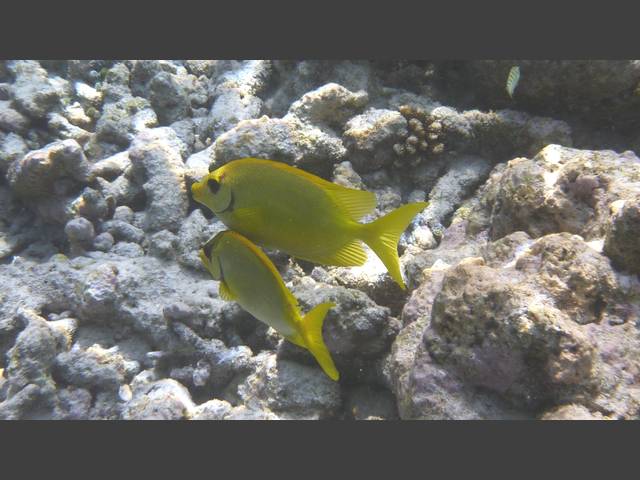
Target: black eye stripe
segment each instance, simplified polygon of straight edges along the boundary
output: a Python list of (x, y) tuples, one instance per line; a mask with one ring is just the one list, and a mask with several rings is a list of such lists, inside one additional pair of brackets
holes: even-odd
[(213, 179), (209, 179), (207, 183), (209, 189), (213, 194), (217, 193), (220, 187), (220, 183)]

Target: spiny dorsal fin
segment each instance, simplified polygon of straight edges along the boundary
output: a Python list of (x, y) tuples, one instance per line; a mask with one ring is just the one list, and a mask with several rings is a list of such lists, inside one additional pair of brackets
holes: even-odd
[(351, 189), (334, 184), (330, 184), (332, 188), (327, 188), (328, 192), (336, 202), (340, 209), (354, 220), (356, 221), (373, 211), (376, 205), (376, 197), (374, 193), (366, 191)]

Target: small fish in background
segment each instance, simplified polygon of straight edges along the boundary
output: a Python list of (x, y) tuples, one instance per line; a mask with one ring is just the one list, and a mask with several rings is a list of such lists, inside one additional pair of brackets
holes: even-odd
[(282, 251), (294, 257), (322, 265), (359, 266), (366, 262), (367, 256), (360, 242), (366, 243), (383, 262), (393, 279), (402, 289), (406, 289), (400, 269), (397, 247), (400, 236), (415, 216), (427, 206), (427, 202), (418, 202), (405, 205), (370, 223), (359, 223), (360, 219), (373, 211), (376, 205), (375, 193), (343, 187), (281, 162), (251, 158), (232, 161), (210, 173), (192, 186), (193, 198), (213, 211), (228, 228), (238, 232), (257, 244)]
[(238, 233), (231, 231), (223, 231), (214, 236), (205, 243), (199, 253), (200, 259), (215, 280), (219, 280), (219, 296), (228, 301), (235, 301), (244, 309), (257, 319), (270, 326), (292, 343), (310, 351), (325, 373), (334, 381), (339, 380), (339, 374), (323, 339), (322, 328), (326, 314), (336, 304), (329, 302), (319, 304), (303, 317), (297, 301), (286, 286), (273, 263), (256, 245)]
[(513, 95), (519, 81), (520, 77), (520, 66), (512, 66), (510, 70), (507, 78), (506, 87), (507, 92), (512, 99)]

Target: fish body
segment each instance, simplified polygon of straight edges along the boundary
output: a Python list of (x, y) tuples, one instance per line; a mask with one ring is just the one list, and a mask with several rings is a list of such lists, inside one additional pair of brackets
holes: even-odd
[(297, 301), (285, 285), (279, 273), (271, 261), (259, 248), (246, 238), (234, 231), (225, 231), (218, 234), (208, 241), (199, 252), (201, 260), (214, 279), (220, 280), (219, 289), (220, 295), (223, 299), (236, 302), (244, 309), (260, 321), (272, 327), (291, 342), (310, 351), (328, 376), (334, 380), (338, 379), (339, 375), (322, 337), (322, 327), (327, 311), (336, 304), (328, 302), (318, 305), (305, 316), (301, 314)]
[(405, 205), (372, 223), (364, 224), (358, 221), (375, 208), (376, 198), (374, 193), (343, 187), (301, 170), (276, 161), (248, 158), (233, 161), (217, 169), (192, 186), (194, 199), (210, 208), (228, 228), (241, 233), (252, 241), (263, 246), (281, 250), (297, 258), (324, 265), (353, 266), (363, 265), (367, 258), (360, 241), (367, 243), (381, 259), (396, 282), (405, 289), (397, 254), (397, 243), (400, 236), (416, 214), (427, 205), (424, 201)]
[(506, 87), (507, 92), (512, 99), (513, 95), (519, 81), (520, 77), (520, 70), (519, 66), (512, 66), (510, 70), (507, 78)]

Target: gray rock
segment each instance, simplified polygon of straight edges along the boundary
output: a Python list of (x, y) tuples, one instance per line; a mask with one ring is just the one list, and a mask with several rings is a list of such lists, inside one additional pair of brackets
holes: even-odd
[[(399, 322), (391, 316), (388, 308), (379, 306), (361, 291), (323, 284), (306, 277), (301, 281), (293, 283), (292, 292), (300, 303), (303, 312), (307, 312), (313, 307), (322, 302), (334, 302), (337, 306), (330, 309), (325, 319), (323, 330), (323, 337), (342, 378), (359, 378), (377, 374), (375, 370), (375, 360), (387, 352), (400, 327)], [(286, 342), (281, 353), (316, 366), (315, 361), (307, 351)]]
[(426, 330), (424, 340), (428, 351), (436, 363), (450, 365), (451, 371), (469, 384), (496, 392), (528, 408), (535, 408), (543, 402), (551, 400), (563, 400), (590, 394), (597, 382), (594, 378), (595, 353), (585, 336), (567, 316), (552, 305), (530, 301), (530, 287), (523, 291), (513, 283), (513, 274), (508, 278), (493, 269), (469, 262), (452, 269), (444, 278), (442, 290), (435, 299), (430, 327)]
[(330, 128), (341, 128), (348, 119), (363, 109), (369, 100), (366, 91), (353, 92), (342, 86), (335, 83), (329, 83), (317, 89), (307, 93), (291, 105), (288, 115), (295, 116), (303, 122), (319, 126), (325, 125)]
[(329, 418), (336, 414), (341, 404), (339, 385), (331, 380), (319, 369), (285, 360), (278, 360), (274, 354), (269, 354), (260, 356), (260, 365), (255, 373), (249, 376), (246, 380), (238, 389), (240, 396), (247, 406), (261, 410), (272, 411), (282, 417), (304, 419), (310, 419)]
[(187, 389), (179, 383), (174, 380), (168, 379), (163, 379), (146, 385), (134, 391), (134, 397), (125, 407), (122, 413), (122, 419), (127, 420), (177, 420), (190, 418), (193, 413), (195, 406)]
[(185, 162), (186, 167), (194, 172), (193, 174), (194, 178), (199, 179), (208, 173), (209, 169), (209, 165), (215, 161), (215, 152), (212, 145), (190, 156)]
[(0, 101), (9, 100), (11, 99), (11, 88), (10, 84), (6, 83), (0, 83)]
[[(111, 220), (103, 223), (101, 227), (103, 231), (110, 233), (116, 242), (122, 241), (141, 244), (145, 237), (144, 231), (122, 220)], [(117, 207), (120, 208), (128, 208), (126, 207)]]
[(17, 313), (18, 321), (27, 326), (18, 335), (13, 346), (7, 353), (7, 366), (5, 372), (8, 384), (7, 395), (8, 400), (29, 385), (37, 386), (37, 391), (34, 395), (42, 402), (51, 401), (51, 397), (55, 391), (55, 385), (51, 376), (51, 369), (56, 355), (57, 345), (56, 337), (49, 327), (46, 321), (31, 310), (22, 309)]
[(226, 420), (273, 420), (278, 420), (281, 418), (273, 413), (266, 410), (259, 409), (253, 408), (248, 408), (245, 406), (234, 407), (224, 418)]
[(270, 62), (262, 60), (240, 62), (218, 78), (210, 94), (214, 97), (204, 131), (200, 132), (203, 139), (209, 137), (213, 139), (234, 127), (238, 122), (259, 117), (263, 101), (257, 96), (264, 87), (270, 73)]
[(74, 103), (65, 107), (64, 112), (64, 116), (68, 121), (71, 125), (82, 128), (86, 130), (92, 129), (93, 123), (93, 118), (87, 115), (82, 105), (78, 102), (74, 102)]
[(640, 194), (636, 199), (632, 199), (614, 202), (615, 204), (614, 211), (606, 232), (604, 247), (605, 254), (610, 257), (616, 266), (620, 269), (635, 273), (640, 273), (640, 243), (638, 240), (640, 237)]
[(101, 107), (103, 99), (102, 93), (89, 85), (85, 83), (80, 82), (76, 82), (74, 86), (76, 97), (81, 105), (88, 111), (91, 108), (97, 109)]
[(177, 137), (174, 131), (168, 127), (146, 130), (137, 136), (129, 152), (135, 177), (142, 186), (146, 194), (147, 203), (144, 216), (144, 231), (156, 231), (164, 229), (176, 231), (186, 215), (188, 206), (188, 198), (184, 178), (184, 166), (179, 148), (182, 143)]
[(361, 177), (354, 170), (351, 162), (347, 161), (334, 165), (332, 182), (337, 184), (349, 188), (364, 190), (366, 189)]
[(198, 270), (205, 271), (199, 256), (199, 250), (206, 241), (216, 234), (226, 229), (225, 225), (218, 220), (211, 222), (207, 220), (199, 209), (196, 209), (183, 221), (178, 232), (178, 237), (176, 253), (178, 261), (182, 264)]
[(157, 124), (157, 120), (152, 110), (148, 101), (140, 97), (131, 97), (127, 96), (113, 103), (109, 103), (104, 106), (102, 114), (96, 124), (95, 134), (98, 140), (115, 144), (122, 147), (127, 147), (133, 139), (136, 132), (139, 132), (144, 129), (153, 127)]
[(50, 111), (56, 106), (63, 95), (62, 91), (54, 85), (48, 77), (46, 70), (40, 67), (37, 61), (28, 60), (14, 61), (11, 68), (15, 76), (15, 81), (12, 88), (15, 106), (31, 118), (38, 119), (44, 119), (49, 111)]
[(564, 421), (569, 420), (602, 420), (606, 418), (599, 412), (592, 412), (582, 405), (570, 404), (572, 405), (565, 405), (551, 409), (552, 410), (546, 412), (541, 416), (541, 420), (560, 420)]
[(71, 139), (76, 141), (82, 145), (86, 144), (92, 136), (91, 132), (88, 131), (73, 124), (66, 118), (58, 113), (52, 112), (47, 115), (47, 121), (50, 132), (56, 137), (62, 139)]
[(117, 243), (112, 247), (111, 252), (115, 255), (119, 255), (119, 256), (132, 258), (144, 256), (144, 251), (140, 245), (130, 242), (122, 241)]
[(94, 176), (109, 179), (118, 177), (123, 173), (130, 168), (131, 162), (127, 151), (124, 151), (103, 159), (96, 162), (91, 165), (91, 171)]
[(10, 185), (18, 195), (34, 197), (34, 196), (50, 195), (55, 179), (68, 178), (81, 184), (89, 181), (90, 177), (89, 165), (83, 153), (81, 146), (74, 140), (65, 140), (52, 143), (40, 150), (29, 152), (24, 158), (13, 162), (8, 170), (7, 177)]
[(212, 76), (216, 70), (216, 65), (218, 61), (214, 60), (185, 60), (184, 63), (186, 69), (192, 74), (199, 76), (204, 75), (208, 77)]
[(214, 399), (197, 406), (194, 411), (193, 415), (190, 419), (194, 420), (222, 420), (231, 412), (233, 407), (227, 401), (216, 399)]
[(87, 186), (78, 197), (71, 202), (70, 207), (72, 212), (87, 218), (93, 221), (102, 220), (112, 215), (115, 204), (115, 199), (107, 191), (106, 195), (99, 191)]
[(89, 389), (96, 389), (109, 391), (115, 394), (125, 381), (126, 370), (125, 365), (125, 359), (114, 349), (105, 349), (96, 344), (84, 350), (76, 345), (68, 352), (62, 352), (57, 356), (54, 370), (55, 376), (67, 384)]
[[(428, 195), (428, 206), (420, 213), (416, 217), (413, 222), (417, 226), (427, 226), (441, 233), (448, 218), (474, 190), (481, 183), (485, 180), (491, 169), (491, 165), (486, 159), (470, 156), (462, 156), (453, 160), (448, 167), (448, 171), (440, 178)], [(409, 237), (408, 243), (419, 243)]]
[(271, 61), (272, 66), (278, 80), (265, 99), (265, 113), (271, 116), (276, 117), (284, 115), (290, 107), (292, 103), (306, 93), (316, 89), (328, 83), (336, 83), (354, 92), (359, 91), (370, 91), (371, 84), (375, 82), (371, 74), (371, 69), (368, 62), (348, 61), (335, 62), (331, 61), (303, 61), (299, 62), (287, 61)]
[(329, 175), (332, 169), (332, 165), (343, 160), (346, 152), (341, 140), (335, 135), (316, 127), (304, 124), (296, 117), (288, 116), (282, 119), (271, 119), (264, 116), (258, 119), (241, 121), (232, 129), (218, 137), (214, 145), (216, 165), (221, 165), (238, 158), (253, 157), (275, 160), (298, 166), (317, 174)]
[(252, 367), (251, 356), (251, 350), (245, 346), (227, 348), (222, 341), (215, 339), (206, 340), (200, 337), (187, 326), (178, 322), (174, 322), (171, 327), (180, 340), (183, 346), (191, 349), (202, 360), (211, 365), (211, 371), (209, 383), (217, 388), (221, 388), (227, 385), (235, 376), (249, 373)]
[(500, 418), (535, 417), (543, 404), (578, 403), (625, 418), (636, 409), (635, 388), (628, 384), (622, 371), (634, 362), (625, 352), (633, 350), (634, 337), (625, 337), (624, 329), (611, 325), (631, 326), (638, 315), (627, 292), (604, 257), (580, 238), (565, 233), (545, 236), (532, 243), (526, 234), (518, 232), (475, 250), (482, 253), (491, 268), (479, 257), (463, 259), (456, 267), (450, 267), (440, 260), (422, 272), (422, 283), (404, 307), (402, 319), (405, 326), (396, 339), (383, 368), (384, 374), (397, 397), (401, 418)]
[(65, 226), (64, 230), (70, 243), (85, 247), (91, 245), (94, 239), (95, 235), (93, 224), (88, 220), (82, 217), (81, 217), (68, 221)]
[(178, 137), (185, 145), (189, 154), (193, 151), (195, 142), (195, 124), (191, 118), (187, 118), (172, 123), (170, 126), (176, 133)]
[(101, 71), (100, 75), (102, 80), (100, 83), (96, 84), (96, 89), (102, 92), (105, 103), (110, 103), (117, 102), (132, 96), (130, 88), (131, 78), (130, 70), (125, 63), (119, 62), (105, 70)]
[(188, 91), (183, 84), (180, 76), (174, 75), (167, 72), (159, 72), (150, 81), (148, 86), (149, 92), (149, 98), (152, 106), (158, 117), (160, 125), (168, 125), (180, 120), (189, 114), (190, 107), (188, 95)]
[(28, 151), (28, 147), (22, 138), (18, 135), (14, 133), (10, 133), (5, 136), (0, 136), (0, 175), (6, 172), (10, 164), (24, 157)]
[(120, 221), (131, 224), (134, 219), (134, 214), (133, 210), (129, 207), (125, 205), (121, 205), (116, 208), (113, 215), (113, 221)]
[(68, 74), (73, 78), (79, 78), (89, 83), (94, 83), (99, 76), (99, 72), (103, 69), (108, 69), (113, 63), (113, 61), (101, 60), (68, 60), (67, 62)]
[(30, 412), (38, 408), (38, 404), (41, 396), (41, 390), (36, 384), (29, 384), (10, 398), (8, 398), (0, 403), (0, 419), (5, 420), (18, 420), (26, 418), (30, 418)]
[(29, 127), (30, 120), (22, 114), (11, 107), (11, 102), (3, 100), (0, 100), (0, 129), (8, 132), (12, 132), (21, 135), (25, 134)]
[(70, 388), (61, 388), (57, 393), (57, 401), (55, 409), (54, 418), (62, 420), (85, 420), (89, 418), (89, 413), (93, 399), (89, 390), (82, 388), (68, 387)]
[(175, 259), (178, 242), (178, 236), (167, 230), (162, 230), (152, 235), (149, 240), (149, 254), (164, 259)]
[(520, 158), (510, 161), (498, 180), (485, 193), (485, 197), (481, 202), (491, 209), (491, 238), (496, 239), (517, 230), (523, 230), (535, 237), (550, 233), (563, 231), (578, 234), (589, 240), (604, 237), (610, 217), (610, 206), (614, 201), (637, 197), (640, 192), (640, 161), (631, 151), (620, 154), (610, 151), (590, 151), (571, 149), (550, 144), (531, 160)]

